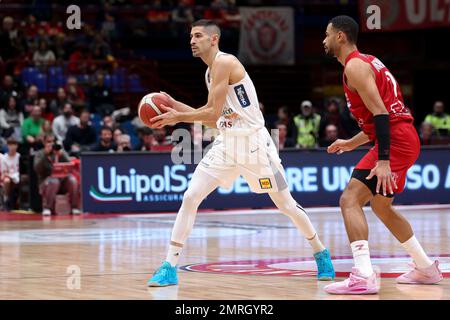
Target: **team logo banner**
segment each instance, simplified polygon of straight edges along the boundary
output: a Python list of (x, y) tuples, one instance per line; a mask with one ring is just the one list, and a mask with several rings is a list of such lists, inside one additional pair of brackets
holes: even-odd
[[(442, 27), (450, 27), (450, 2), (446, 0), (359, 0), (359, 8), (362, 31), (393, 31)], [(378, 6), (380, 13), (380, 28), (370, 28), (366, 22), (368, 18), (372, 15), (370, 8), (375, 8), (372, 6)]]
[(241, 23), (239, 50), (239, 60), (245, 64), (291, 65), (295, 63), (294, 38), (294, 13), (292, 8), (284, 7), (261, 7), (257, 8), (249, 7), (240, 7)]

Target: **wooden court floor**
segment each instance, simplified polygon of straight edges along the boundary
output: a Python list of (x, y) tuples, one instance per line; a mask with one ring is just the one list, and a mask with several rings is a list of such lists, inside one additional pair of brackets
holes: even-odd
[[(194, 230), (180, 259), (180, 286), (161, 288), (146, 288), (147, 279), (164, 258), (175, 214), (145, 215), (90, 215), (44, 219), (39, 216), (8, 215), (0, 213), (0, 299), (270, 299), (450, 299), (450, 206), (430, 207), (399, 207), (413, 225), (416, 235), (430, 255), (440, 260), (442, 269), (447, 277), (438, 285), (424, 286), (395, 284), (395, 276), (407, 269), (408, 259), (399, 244), (367, 208), (366, 213), (370, 226), (371, 253), (374, 263), (382, 276), (380, 294), (368, 296), (332, 296), (325, 293), (322, 288), (329, 282), (318, 282), (315, 278), (315, 268), (310, 249), (288, 218), (272, 210), (235, 211), (215, 213), (199, 213)], [(324, 243), (330, 249), (338, 275), (343, 276), (351, 270), (351, 253), (339, 210), (327, 208), (307, 210)]]

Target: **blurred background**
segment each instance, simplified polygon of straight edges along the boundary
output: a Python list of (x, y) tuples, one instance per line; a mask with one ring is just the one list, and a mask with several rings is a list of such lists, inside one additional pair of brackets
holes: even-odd
[[(172, 128), (153, 130), (145, 127), (136, 116), (136, 107), (144, 94), (163, 89), (175, 98), (195, 107), (203, 105), (208, 97), (204, 81), (205, 66), (201, 60), (192, 58), (189, 43), (190, 24), (197, 19), (215, 19), (223, 29), (219, 48), (240, 58), (255, 84), (268, 129), (279, 129), (279, 148), (314, 149), (326, 147), (338, 138), (348, 138), (360, 131), (347, 108), (342, 87), (342, 67), (335, 59), (325, 56), (322, 43), (328, 21), (336, 15), (344, 14), (352, 16), (360, 23), (359, 50), (376, 56), (382, 60), (394, 75), (401, 87), (406, 104), (411, 109), (423, 145), (449, 146), (450, 117), (447, 112), (450, 101), (450, 61), (446, 43), (450, 35), (450, 4), (445, 1), (412, 1), (326, 0), (275, 0), (271, 1), (253, 0), (179, 0), (75, 1), (80, 10), (80, 29), (70, 29), (73, 11), (67, 12), (71, 1), (16, 1), (2, 0), (0, 4), (0, 149), (6, 158), (11, 145), (17, 145), (20, 160), (14, 155), (9, 155), (20, 165), (15, 169), (4, 165), (2, 181), (4, 210), (40, 208), (39, 204), (33, 205), (33, 197), (40, 203), (39, 186), (46, 178), (45, 174), (35, 170), (34, 158), (46, 145), (46, 135), (53, 134), (57, 143), (73, 161), (84, 151), (115, 152), (138, 151), (164, 152), (175, 147), (170, 138)], [(375, 3), (381, 10), (381, 29), (370, 30), (367, 26), (367, 7)], [(205, 144), (189, 125), (181, 126), (192, 130), (193, 144)], [(11, 179), (16, 169), (21, 179)]]

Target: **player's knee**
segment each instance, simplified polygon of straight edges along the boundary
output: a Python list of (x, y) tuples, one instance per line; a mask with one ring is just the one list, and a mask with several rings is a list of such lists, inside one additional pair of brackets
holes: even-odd
[(342, 210), (343, 209), (353, 207), (358, 204), (357, 201), (356, 197), (349, 192), (344, 191), (339, 200), (339, 204)]
[(198, 201), (195, 191), (189, 188), (188, 188), (184, 194), (183, 197), (183, 205), (194, 206), (195, 206)]

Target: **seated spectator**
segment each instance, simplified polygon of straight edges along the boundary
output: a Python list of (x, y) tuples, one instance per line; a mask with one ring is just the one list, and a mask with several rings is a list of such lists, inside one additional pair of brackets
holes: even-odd
[(45, 120), (41, 116), (41, 108), (36, 105), (32, 109), (30, 116), (24, 120), (21, 129), (22, 137), (24, 144), (28, 146), (28, 147), (32, 147), (36, 149), (42, 147), (42, 139), (41, 134), (43, 125)]
[(111, 128), (105, 126), (101, 128), (100, 135), (100, 139), (96, 146), (92, 147), (92, 151), (104, 151), (113, 152), (117, 150), (117, 145), (114, 143), (113, 138), (113, 132)]
[(151, 151), (169, 151), (173, 149), (173, 145), (171, 140), (171, 136), (167, 135), (167, 133), (166, 128), (155, 128), (157, 129), (153, 129), (153, 135), (154, 139)]
[(319, 146), (322, 147), (327, 147), (329, 146), (338, 139), (338, 129), (335, 125), (331, 124), (330, 124), (326, 126), (325, 131), (325, 136), (319, 140)]
[(51, 123), (52, 123), (54, 118), (54, 114), (50, 109), (48, 106), (47, 101), (46, 99), (42, 98), (40, 99), (39, 100), (39, 105), (41, 109), (42, 115), (43, 118)]
[(343, 126), (343, 120), (340, 111), (339, 106), (339, 102), (336, 100), (331, 100), (327, 105), (326, 110), (324, 114), (321, 119), (319, 131), (319, 135), (321, 138), (325, 136), (325, 129), (330, 123), (336, 126), (339, 134), (339, 138), (344, 138), (344, 139), (349, 137), (346, 131)]
[(115, 130), (118, 126), (116, 123), (115, 119), (110, 115), (105, 115), (102, 120), (103, 127), (104, 126), (111, 128), (111, 130)]
[(294, 118), (294, 122), (297, 128), (297, 138), (296, 145), (301, 148), (313, 148), (317, 146), (318, 142), (320, 121), (321, 119), (320, 115), (319, 115), (313, 111), (313, 106), (311, 101), (306, 100), (301, 103), (301, 113)]
[(124, 134), (125, 132), (120, 127), (116, 127), (118, 128), (114, 129), (113, 134), (113, 140), (116, 145), (119, 145), (119, 140), (120, 136)]
[(58, 142), (62, 143), (64, 140), (69, 127), (74, 126), (79, 124), (79, 118), (73, 115), (73, 111), (71, 103), (66, 103), (63, 108), (63, 113), (55, 118), (52, 125), (54, 135), (55, 135)]
[(419, 135), (421, 145), (432, 145), (436, 143), (436, 136), (433, 125), (431, 123), (427, 122), (423, 122), (421, 125)]
[(276, 121), (276, 125), (278, 123), (283, 123), (286, 125), (287, 131), (287, 137), (288, 139), (293, 141), (297, 141), (297, 129), (288, 107), (287, 106), (283, 106), (278, 109), (278, 121)]
[(42, 138), (46, 135), (51, 134), (53, 135), (53, 130), (51, 122), (47, 120), (44, 120), (44, 123), (43, 123), (41, 132)]
[(132, 150), (131, 141), (131, 137), (127, 134), (123, 134), (118, 137), (119, 142), (117, 145), (117, 152), (131, 151)]
[(0, 175), (1, 179), (0, 184), (4, 191), (3, 196), (4, 197), (3, 202), (5, 205), (7, 211), (12, 210), (16, 208), (19, 192), (19, 181), (20, 183), (19, 164), (20, 155), (17, 151), (18, 146), (18, 142), (13, 138), (7, 139), (8, 153), (3, 156), (0, 160), (2, 162), (0, 166), (1, 170), (1, 174)]
[(278, 131), (278, 144), (277, 141), (274, 141), (276, 145), (278, 145), (279, 150), (281, 150), (287, 148), (294, 148), (295, 146), (295, 141), (287, 136), (287, 126), (282, 122), (277, 122), (276, 124), (276, 128)]
[(71, 162), (66, 152), (62, 149), (60, 145), (55, 145), (55, 137), (52, 135), (47, 135), (44, 139), (45, 143), (44, 148), (36, 153), (34, 160), (34, 169), (37, 174), (39, 182), (39, 191), (42, 197), (43, 215), (50, 215), (54, 210), (55, 200), (57, 193), (64, 192), (68, 193), (72, 210), (72, 214), (79, 214), (80, 212), (79, 208), (78, 183), (75, 177), (71, 174), (69, 174), (63, 178), (52, 176), (54, 163)]
[(38, 50), (35, 51), (33, 57), (33, 61), (36, 66), (46, 66), (54, 64), (56, 60), (55, 54), (54, 54), (52, 50), (48, 49), (48, 45), (46, 41), (44, 40), (40, 40)]
[(66, 92), (64, 88), (60, 87), (57, 91), (57, 95), (56, 99), (53, 99), (50, 104), (50, 109), (53, 113), (56, 116), (60, 115), (62, 112), (64, 105), (68, 103), (68, 100)]
[(441, 101), (435, 101), (433, 108), (433, 113), (426, 116), (425, 122), (430, 123), (433, 127), (435, 131), (438, 136), (445, 136), (449, 135), (450, 127), (450, 115), (445, 112), (445, 104)]
[(70, 126), (66, 134), (66, 137), (64, 141), (64, 147), (66, 151), (75, 156), (79, 156), (80, 152), (89, 150), (96, 142), (96, 132), (94, 128), (89, 124), (90, 117), (90, 113), (87, 111), (83, 111), (80, 116), (78, 125)]
[(147, 151), (151, 151), (154, 141), (153, 133), (152, 129), (147, 127), (142, 127), (144, 128), (139, 129), (141, 137), (141, 142), (139, 146), (138, 145), (137, 150)]
[(89, 105), (91, 113), (97, 113), (102, 116), (110, 114), (114, 111), (114, 104), (112, 96), (112, 93), (110, 89), (104, 85), (104, 75), (99, 72), (96, 76), (96, 81), (91, 87), (88, 94), (89, 98)]
[(5, 139), (11, 137), (18, 141), (21, 141), (21, 127), (23, 123), (24, 119), (23, 113), (17, 109), (17, 101), (14, 96), (10, 96), (8, 99), (7, 109), (0, 109), (0, 127), (2, 130), (2, 135)]
[(83, 89), (79, 84), (78, 86), (77, 80), (75, 77), (71, 76), (69, 77), (68, 77), (65, 90), (66, 90), (67, 96), (69, 102), (73, 107), (74, 110), (80, 110), (84, 109), (86, 103), (86, 99), (85, 94)]
[(25, 99), (23, 103), (23, 107), (22, 111), (24, 112), (24, 116), (27, 118), (34, 106), (38, 105), (39, 101), (38, 94), (38, 90), (37, 86), (34, 85), (30, 85), (27, 91)]
[(75, 49), (70, 55), (69, 58), (68, 69), (71, 74), (75, 74), (90, 73), (92, 65), (92, 61), (87, 48), (83, 44), (79, 44)]
[(17, 103), (21, 98), (21, 95), (22, 89), (19, 84), (15, 81), (13, 77), (9, 75), (5, 75), (3, 79), (3, 84), (1, 88), (0, 86), (0, 109), (7, 108), (8, 102), (9, 97), (11, 96), (15, 97)]

